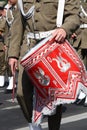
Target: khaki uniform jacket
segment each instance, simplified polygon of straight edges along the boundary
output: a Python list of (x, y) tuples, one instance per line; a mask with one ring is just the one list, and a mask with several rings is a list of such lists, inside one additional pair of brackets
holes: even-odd
[[(16, 57), (17, 58), (20, 54), (19, 55), (20, 51), (21, 43), (23, 31), (22, 27), (23, 28), (21, 17), (20, 12), (19, 10), (18, 12), (18, 8), (19, 7), (15, 8), (12, 12), (14, 19), (13, 23), (11, 27), (10, 34), (10, 38), (9, 36), (5, 38), (5, 42), (6, 44), (8, 40), (9, 44), (8, 42), (8, 55), (12, 57)], [(8, 34), (8, 31), (7, 32)]]
[[(78, 28), (80, 29), (76, 30), (76, 33), (77, 37), (73, 44), (74, 47), (78, 47), (83, 49), (87, 49), (87, 28)], [(81, 12), (80, 15), (81, 13), (80, 18), (81, 24), (87, 24), (87, 16), (85, 16), (82, 12), (81, 10)], [(87, 15), (87, 2), (81, 2), (81, 4)]]
[(0, 32), (2, 32), (0, 39), (0, 75), (4, 75), (6, 70), (6, 66), (5, 57), (5, 52), (3, 51), (4, 47), (4, 34), (6, 25), (6, 21), (4, 17), (1, 17), (0, 20)]
[[(35, 5), (35, 13), (34, 18), (34, 22), (33, 24), (32, 18), (28, 19), (23, 22), (25, 28), (27, 28), (26, 30), (31, 32), (38, 31), (47, 31), (52, 30), (56, 28), (57, 28), (56, 25), (57, 12), (58, 6), (58, 0), (23, 0), (24, 10), (25, 14), (28, 11), (31, 6)], [(74, 32), (77, 27), (78, 27), (80, 23), (79, 18), (79, 0), (66, 0), (65, 3), (64, 14), (63, 21), (63, 25), (60, 27), (63, 28), (66, 32), (68, 37), (73, 32)], [(20, 53), (20, 49), (21, 43), (20, 43), (22, 38), (20, 37), (22, 36), (24, 31), (22, 30), (21, 23), (21, 18), (18, 13), (19, 12), (14, 13), (15, 17), (15, 19), (12, 28), (12, 33), (10, 46), (9, 51), (9, 57), (16, 57), (18, 58)], [(22, 43), (22, 55), (23, 57), (23, 53), (29, 48), (27, 48), (25, 42)], [(27, 49), (24, 51), (23, 51), (23, 49)]]
[[(0, 32), (2, 32), (2, 36), (3, 38), (3, 34), (5, 30), (6, 21), (5, 18), (1, 17), (0, 20)], [(4, 46), (4, 42), (1, 40), (2, 38), (0, 40), (0, 51), (2, 51)]]

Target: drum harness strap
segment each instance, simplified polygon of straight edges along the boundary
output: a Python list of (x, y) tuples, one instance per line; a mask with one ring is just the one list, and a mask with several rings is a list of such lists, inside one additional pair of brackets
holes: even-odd
[[(57, 16), (56, 23), (57, 27), (60, 27), (62, 25), (63, 17), (64, 10), (65, 0), (59, 0), (58, 5)], [(38, 40), (48, 37), (50, 34), (51, 36), (51, 33), (55, 30), (51, 30), (49, 31), (34, 33), (29, 32), (27, 35), (27, 40), (29, 44), (29, 40), (30, 38), (33, 39), (38, 39)], [(32, 19), (33, 19), (35, 7), (34, 5), (30, 8), (26, 14), (24, 13), (23, 6), (23, 1), (22, 0), (18, 0), (18, 5), (21, 12), (25, 19), (28, 19), (32, 17)], [(34, 20), (33, 21), (34, 23)]]
[[(80, 6), (82, 13), (83, 13), (86, 18), (87, 16), (87, 14), (82, 5)], [(81, 23), (80, 28), (87, 28), (87, 24), (82, 24)], [(84, 2), (85, 2), (85, 1), (84, 0)]]

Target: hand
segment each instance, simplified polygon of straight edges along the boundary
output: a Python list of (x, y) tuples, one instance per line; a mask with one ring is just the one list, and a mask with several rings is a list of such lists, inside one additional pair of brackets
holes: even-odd
[(74, 32), (71, 36), (72, 39), (76, 39), (77, 37), (77, 36)]
[(61, 28), (57, 28), (52, 34), (52, 38), (55, 38), (56, 41), (60, 43), (63, 42), (64, 42), (65, 38), (66, 38), (66, 34), (65, 30)]
[(15, 75), (15, 70), (19, 69), (18, 68), (18, 60), (15, 58), (9, 58), (9, 65), (11, 68), (12, 75)]
[(7, 50), (7, 46), (5, 45), (4, 44), (3, 51), (6, 51)]

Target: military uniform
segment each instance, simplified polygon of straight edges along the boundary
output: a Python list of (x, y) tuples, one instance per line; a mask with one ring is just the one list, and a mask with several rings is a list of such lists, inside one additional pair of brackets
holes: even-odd
[[(5, 78), (6, 64), (5, 60), (5, 56), (4, 43), (4, 35), (6, 22), (5, 18), (2, 14), (0, 17), (0, 86), (3, 87), (4, 86)], [(1, 1), (0, 2), (0, 10), (3, 11), (4, 9), (4, 7), (6, 3), (7, 2), (3, 0)]]
[[(76, 33), (77, 36), (73, 43), (73, 48), (74, 46), (77, 50), (82, 60), (83, 60), (86, 67), (87, 69), (87, 0), (85, 3), (84, 0), (81, 1), (81, 6), (80, 11), (81, 9), (80, 15), (80, 19), (81, 23), (80, 28), (77, 29), (75, 33)], [(85, 15), (84, 12), (82, 10), (86, 11), (85, 12)]]
[[(76, 36), (73, 41), (73, 47), (75, 48), (83, 62), (87, 70), (87, 0), (81, 0), (80, 3), (80, 21), (81, 23), (80, 28), (77, 29), (75, 33), (76, 33)], [(78, 99), (76, 103), (78, 104), (81, 103), (82, 99), (83, 99), (87, 96), (82, 92), (81, 92), (78, 98), (79, 100)], [(87, 106), (87, 97), (84, 104), (84, 106)]]
[[(23, 21), (24, 29), (25, 30), (21, 30), (23, 26), (21, 28), (21, 18), (19, 17), (14, 21), (13, 26), (11, 31), (12, 31), (11, 41), (9, 51), (9, 57), (15, 57), (20, 59), (22, 58), (27, 51), (35, 45), (37, 41), (34, 37), (34, 39), (29, 39), (30, 41), (30, 45), (26, 44), (27, 43), (27, 39), (26, 36), (28, 32), (34, 32), (32, 33), (52, 30), (58, 27), (56, 27), (56, 23), (58, 4), (58, 0), (23, 0), (24, 10), (25, 14), (34, 4), (35, 6), (35, 8), (34, 17), (31, 18), (26, 20), (24, 17)], [(32, 104), (33, 86), (29, 78), (23, 68), (19, 64), (19, 72), (18, 83), (17, 98), (21, 106), (26, 118), (29, 121), (27, 122), (31, 122), (32, 114)], [(79, 25), (79, 15), (78, 17), (79, 11), (79, 1), (77, 0), (66, 0), (65, 3), (65, 7), (63, 21), (63, 25), (60, 27), (62, 28), (66, 31), (67, 35), (67, 39), (71, 33), (72, 34)], [(57, 107), (56, 115), (48, 116), (48, 120), (49, 130), (59, 130), (60, 126), (61, 116), (62, 111), (62, 107), (61, 105)], [(22, 35), (23, 35), (23, 39), (20, 39)], [(13, 38), (14, 36), (15, 34), (15, 38)], [(19, 58), (19, 54), (20, 54), (20, 58)], [(23, 42), (20, 41), (23, 40)], [(21, 32), (23, 31), (23, 33)]]
[[(5, 73), (5, 58), (4, 45), (4, 40), (3, 33), (0, 35), (0, 63), (1, 61), (0, 68), (0, 75), (4, 75)], [(5, 24), (6, 22), (4, 18), (0, 18), (0, 31), (2, 32), (4, 32), (5, 28)]]
[[(8, 3), (5, 7), (6, 17), (5, 16), (6, 20), (7, 26), (4, 37), (5, 37), (5, 41), (4, 41), (7, 47), (6, 58), (7, 61), (8, 59), (8, 49), (10, 45), (10, 40), (11, 32), (10, 32), (12, 24), (14, 20), (13, 11), (16, 7), (16, 5), (17, 1), (15, 0), (15, 1), (14, 5), (9, 4), (9, 1)], [(5, 94), (12, 93), (13, 87), (13, 77), (11, 71), (11, 70), (8, 64), (7, 65), (7, 73), (6, 71), (7, 75), (7, 79), (9, 83), (6, 89), (5, 90)], [(15, 85), (15, 90), (16, 88), (16, 83)]]

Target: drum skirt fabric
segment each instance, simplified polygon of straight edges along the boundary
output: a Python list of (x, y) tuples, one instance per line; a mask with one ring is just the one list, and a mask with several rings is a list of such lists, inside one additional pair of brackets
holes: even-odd
[(35, 87), (34, 107), (33, 112), (33, 122), (38, 124), (41, 123), (41, 122), (43, 115), (50, 115), (55, 113), (56, 107), (57, 105), (69, 103), (68, 104), (75, 102), (80, 90), (84, 91), (85, 94), (87, 94), (87, 75), (85, 67), (81, 60), (76, 52), (67, 40), (63, 41), (65, 42), (60, 44), (53, 39), (49, 41), (50, 37), (47, 38), (39, 43), (26, 54), (21, 61), (21, 65), (24, 67), (28, 74), (31, 80)]

